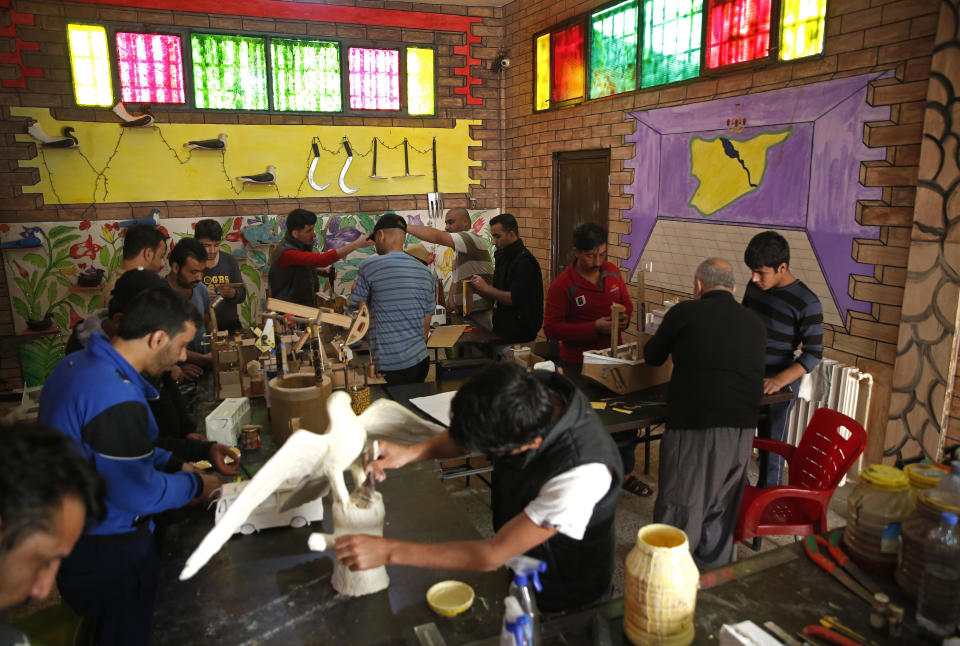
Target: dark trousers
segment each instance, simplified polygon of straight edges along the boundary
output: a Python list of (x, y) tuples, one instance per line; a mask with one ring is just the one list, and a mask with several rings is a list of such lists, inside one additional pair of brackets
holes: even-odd
[[(786, 438), (787, 426), (791, 410), (796, 400), (785, 401), (769, 405), (769, 419), (767, 424), (758, 424), (758, 437), (784, 442)], [(758, 466), (758, 486), (759, 488), (783, 485), (784, 458), (780, 455), (765, 451), (760, 451)], [(799, 388), (799, 382), (794, 382), (787, 387), (796, 395)]]
[(667, 429), (660, 440), (660, 455), (658, 493), (654, 508), (653, 522), (670, 524), (681, 529), (687, 534), (690, 550), (698, 567), (705, 570), (729, 563), (734, 557), (733, 540), (739, 507), (745, 485), (755, 428), (712, 428), (689, 430)]
[(429, 370), (429, 356), (419, 363), (405, 369), (393, 371), (385, 371), (382, 373), (388, 385), (400, 385), (424, 382)]
[(154, 600), (158, 584), (159, 556), (155, 538), (145, 525), (133, 533), (109, 536), (82, 536), (69, 556), (63, 561), (57, 576), (57, 585), (63, 599), (79, 614), (90, 620), (99, 646), (142, 646), (149, 642)]

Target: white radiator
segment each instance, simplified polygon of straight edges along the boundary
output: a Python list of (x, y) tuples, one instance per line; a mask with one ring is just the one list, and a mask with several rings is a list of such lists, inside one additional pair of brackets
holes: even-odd
[[(873, 376), (852, 366), (842, 364), (835, 360), (823, 359), (814, 371), (801, 377), (797, 399), (788, 420), (786, 441), (796, 447), (816, 409), (825, 407), (838, 411), (856, 420), (865, 428), (867, 427), (870, 401), (873, 385)], [(863, 454), (849, 472), (855, 477), (859, 475), (862, 466)]]

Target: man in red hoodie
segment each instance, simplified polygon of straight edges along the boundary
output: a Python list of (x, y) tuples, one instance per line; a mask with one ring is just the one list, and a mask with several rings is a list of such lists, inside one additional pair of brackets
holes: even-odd
[(554, 279), (549, 288), (546, 299), (543, 330), (548, 338), (560, 340), (560, 357), (565, 363), (582, 364), (582, 352), (609, 346), (612, 322), (610, 313), (613, 303), (623, 304), (625, 311), (618, 324), (623, 330), (629, 322), (634, 307), (618, 268), (607, 260), (607, 232), (597, 224), (585, 223), (575, 228), (573, 236), (575, 261)]

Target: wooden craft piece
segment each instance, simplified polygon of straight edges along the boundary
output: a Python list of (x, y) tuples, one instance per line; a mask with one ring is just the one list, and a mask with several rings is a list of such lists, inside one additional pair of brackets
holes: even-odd
[(453, 347), (465, 331), (470, 326), (464, 325), (450, 325), (439, 327), (433, 330), (427, 342), (427, 347), (432, 348), (446, 348)]
[(619, 303), (615, 303), (611, 305), (611, 323), (610, 346), (611, 354), (615, 353), (619, 345), (620, 330), (619, 323), (620, 317), (625, 311), (625, 307)]

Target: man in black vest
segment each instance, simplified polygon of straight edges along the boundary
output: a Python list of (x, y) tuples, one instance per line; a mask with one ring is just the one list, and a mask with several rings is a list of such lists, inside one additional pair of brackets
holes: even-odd
[(316, 253), (312, 251), (316, 235), (314, 228), (318, 216), (307, 210), (298, 208), (290, 212), (286, 219), (287, 232), (283, 239), (274, 250), (268, 277), (271, 297), (310, 307), (316, 307), (317, 277), (317, 268), (328, 266), (359, 248), (373, 244), (365, 235), (358, 239), (339, 248), (322, 253)]
[(526, 247), (520, 238), (517, 221), (512, 214), (503, 213), (490, 220), (492, 238), (496, 248), (493, 286), (489, 285), (480, 275), (474, 275), (471, 280), (474, 290), (479, 294), (494, 301), (492, 330), (504, 343), (522, 343), (534, 340), (543, 323), (544, 302), (543, 279), (538, 261)]
[(546, 562), (549, 570), (542, 576), (543, 590), (537, 596), (539, 607), (549, 613), (585, 606), (610, 594), (614, 552), (614, 516), (622, 478), (622, 464), (616, 447), (585, 396), (565, 377), (552, 372), (527, 372), (514, 363), (499, 362), (478, 373), (461, 388), (451, 403), (451, 429), (410, 447), (381, 442), (381, 457), (367, 466), (377, 480), (384, 480), (384, 470), (423, 460), (451, 458), (475, 451), (489, 454), (494, 466), (492, 486), (493, 537), (483, 540), (440, 543), (420, 543), (361, 535), (338, 536), (335, 547), (336, 558), (355, 571), (387, 564), (400, 564), (426, 568), (489, 571), (500, 567), (513, 557), (523, 553)]
[(766, 343), (765, 326), (757, 315), (737, 302), (732, 294), (736, 284), (730, 263), (717, 257), (702, 261), (695, 274), (693, 299), (670, 307), (655, 335), (644, 345), (645, 362), (660, 366), (671, 354), (674, 366), (668, 392), (668, 423), (660, 445), (659, 494), (655, 504), (653, 522), (672, 524), (686, 532), (694, 559), (701, 569), (709, 569), (729, 563), (733, 556), (733, 536), (749, 464), (763, 390)]

